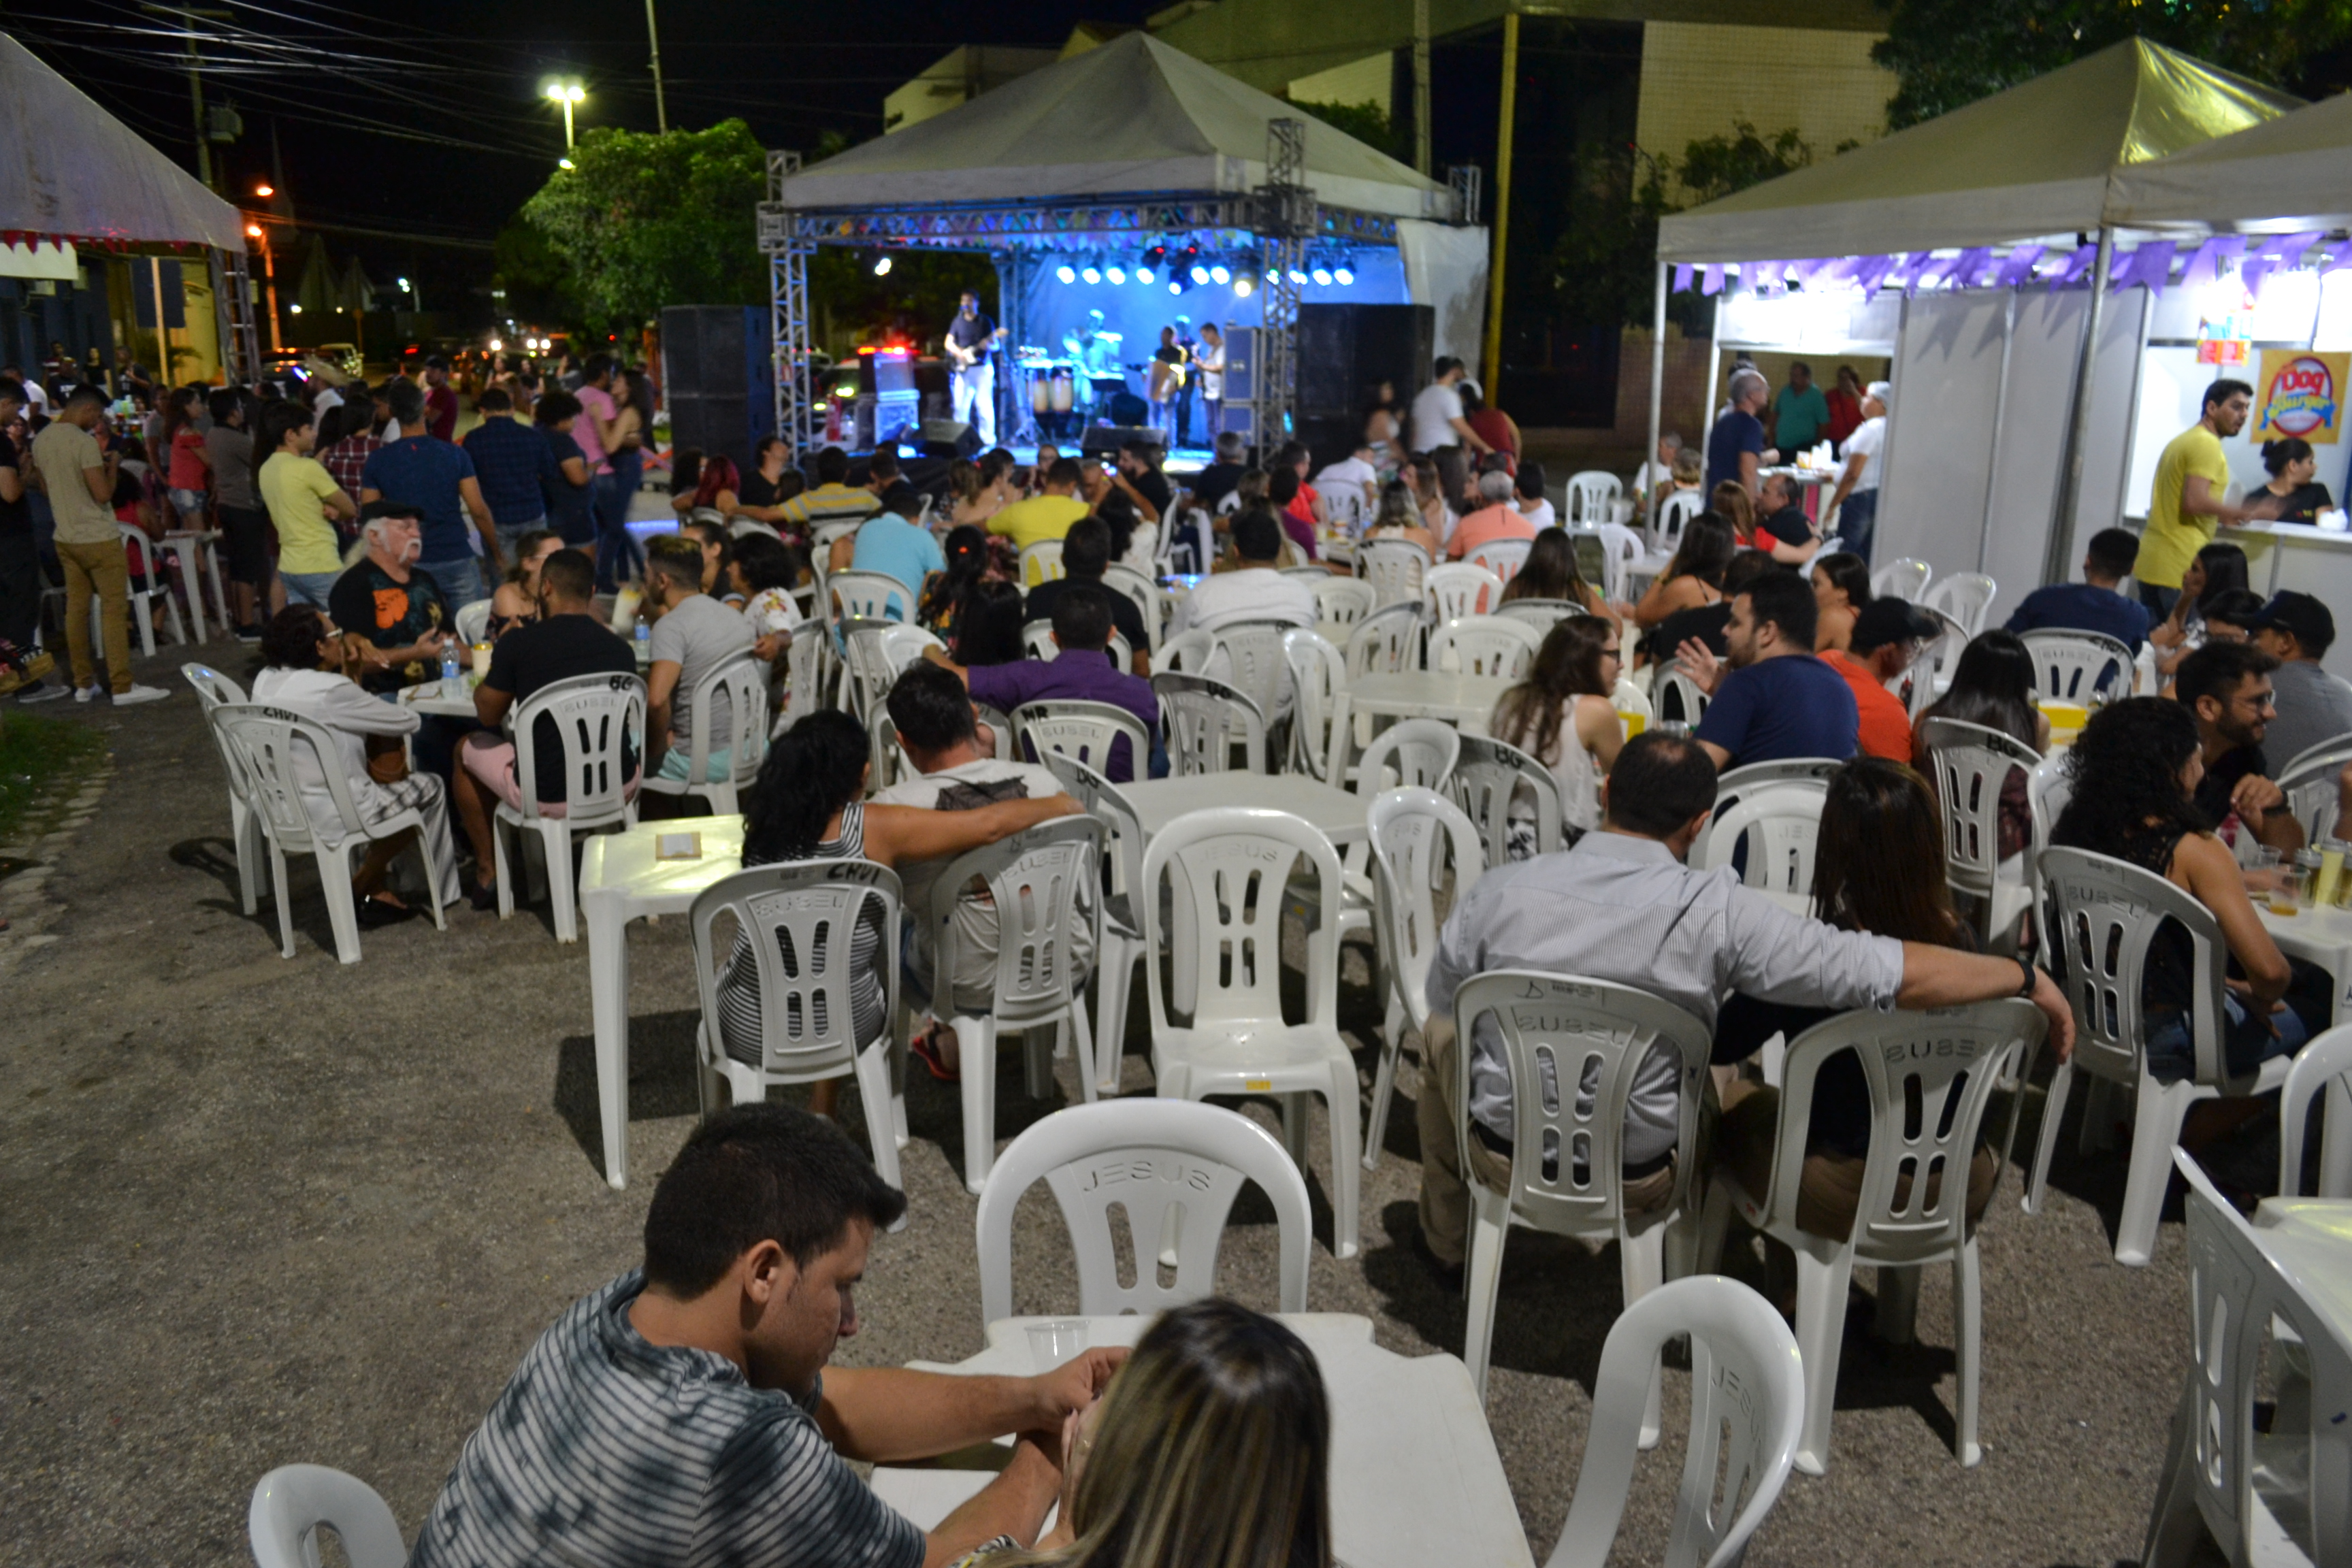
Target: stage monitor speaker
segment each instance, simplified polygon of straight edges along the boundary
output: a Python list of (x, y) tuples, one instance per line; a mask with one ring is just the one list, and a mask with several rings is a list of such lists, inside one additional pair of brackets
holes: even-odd
[(1081, 453), (1091, 456), (1116, 456), (1129, 439), (1141, 439), (1157, 444), (1164, 444), (1164, 433), (1142, 425), (1097, 425), (1085, 429), (1081, 440)]
[(1139, 426), (1144, 425), (1149, 417), (1150, 406), (1145, 399), (1130, 392), (1123, 391), (1111, 395), (1108, 401), (1107, 412), (1112, 424), (1128, 426)]
[(1381, 382), (1390, 382), (1400, 399), (1409, 399), (1431, 379), (1435, 317), (1432, 307), (1420, 305), (1309, 304), (1300, 306), (1297, 331), (1297, 411), (1301, 422), (1320, 416), (1361, 416)]
[(920, 429), (920, 440), (926, 455), (950, 458), (976, 458), (982, 450), (978, 435), (970, 423), (951, 419), (924, 418)]
[(728, 455), (742, 471), (749, 471), (756, 440), (772, 432), (772, 350), (767, 308), (736, 306), (677, 306), (665, 308), (660, 315), (665, 397), (671, 413), (674, 444)]

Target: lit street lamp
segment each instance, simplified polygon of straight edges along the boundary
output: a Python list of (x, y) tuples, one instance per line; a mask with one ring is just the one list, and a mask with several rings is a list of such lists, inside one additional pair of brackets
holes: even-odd
[(545, 97), (562, 106), (563, 114), (567, 152), (574, 145), (573, 126), (573, 108), (585, 100), (584, 89), (577, 79), (551, 79), (543, 84), (542, 90)]

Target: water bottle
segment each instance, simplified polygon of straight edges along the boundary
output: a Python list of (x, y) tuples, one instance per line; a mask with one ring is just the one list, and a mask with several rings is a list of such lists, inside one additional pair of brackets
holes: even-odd
[(640, 618), (634, 626), (634, 640), (640, 646), (638, 649), (638, 661), (641, 666), (645, 664), (649, 652), (650, 634), (650, 622)]
[(460, 668), (456, 642), (446, 638), (442, 645), (440, 656), (440, 675), (446, 689), (454, 689), (460, 679)]

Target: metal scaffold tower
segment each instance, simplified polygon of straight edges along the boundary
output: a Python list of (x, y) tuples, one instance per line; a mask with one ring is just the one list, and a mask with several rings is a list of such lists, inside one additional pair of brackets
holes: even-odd
[(1258, 206), (1255, 226), (1262, 243), (1263, 332), (1260, 336), (1257, 430), (1260, 446), (1270, 448), (1288, 440), (1293, 431), (1297, 390), (1297, 330), (1303, 287), (1306, 241), (1317, 227), (1317, 202), (1305, 179), (1305, 121), (1286, 117), (1268, 121), (1267, 183), (1255, 192)]
[(768, 198), (758, 210), (759, 240), (771, 263), (771, 342), (774, 427), (793, 463), (817, 443), (822, 423), (815, 416), (807, 297), (807, 261), (815, 246), (795, 235), (781, 199), (783, 181), (800, 169), (802, 158), (798, 152), (771, 151), (767, 153)]

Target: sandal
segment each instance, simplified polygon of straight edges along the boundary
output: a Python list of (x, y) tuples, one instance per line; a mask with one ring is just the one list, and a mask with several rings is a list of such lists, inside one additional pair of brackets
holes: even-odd
[(946, 1083), (961, 1083), (960, 1071), (946, 1065), (940, 1055), (935, 1041), (940, 1026), (936, 1025), (910, 1041), (910, 1054), (922, 1062), (934, 1079)]
[(415, 918), (418, 912), (415, 908), (391, 900), (381, 893), (361, 900), (356, 907), (357, 922), (362, 930), (381, 929)]

